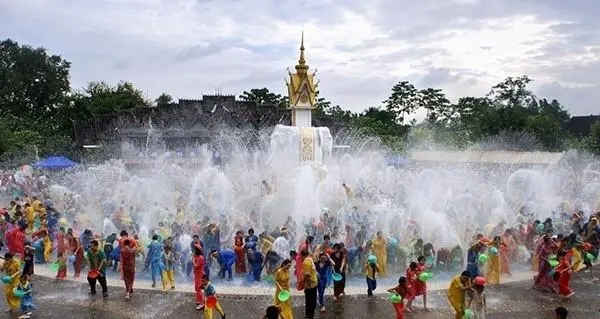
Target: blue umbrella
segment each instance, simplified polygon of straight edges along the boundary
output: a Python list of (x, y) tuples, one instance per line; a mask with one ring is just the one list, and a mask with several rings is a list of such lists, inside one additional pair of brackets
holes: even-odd
[(32, 166), (36, 168), (47, 169), (64, 169), (73, 167), (78, 165), (78, 164), (65, 157), (61, 156), (51, 156), (39, 161), (32, 164)]

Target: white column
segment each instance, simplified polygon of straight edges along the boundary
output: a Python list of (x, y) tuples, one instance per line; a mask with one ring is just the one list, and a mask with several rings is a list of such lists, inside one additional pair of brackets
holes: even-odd
[(295, 113), (293, 115), (294, 123), (292, 123), (293, 126), (298, 127), (312, 127), (312, 110), (308, 109), (295, 109), (291, 112)]

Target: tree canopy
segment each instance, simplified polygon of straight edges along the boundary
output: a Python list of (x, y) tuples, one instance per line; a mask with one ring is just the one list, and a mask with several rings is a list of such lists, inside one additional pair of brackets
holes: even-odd
[[(506, 149), (559, 151), (574, 147), (600, 155), (600, 122), (592, 125), (587, 136), (573, 136), (567, 129), (571, 116), (562, 104), (552, 97), (536, 97), (529, 87), (533, 80), (526, 75), (508, 78), (493, 86), (485, 96), (465, 96), (452, 103), (441, 88), (422, 88), (402, 79), (391, 87), (389, 96), (378, 105), (366, 106), (363, 112), (351, 112), (342, 105), (335, 104), (318, 94), (315, 115), (335, 120), (365, 134), (379, 138), (384, 145), (395, 151), (423, 145), (448, 148), (498, 147)], [(113, 115), (136, 108), (148, 107), (153, 104), (130, 82), (122, 81), (113, 85), (100, 81), (91, 81), (84, 88), (72, 89), (69, 76), (71, 63), (59, 55), (51, 54), (44, 48), (36, 48), (7, 39), (0, 43), (0, 163), (17, 158), (27, 159), (54, 153), (69, 153), (73, 138), (73, 123), (83, 122), (98, 116)], [(264, 88), (251, 88), (238, 96), (239, 100), (285, 109), (288, 104), (287, 97)], [(173, 104), (173, 96), (163, 93), (153, 101), (158, 107)], [(426, 114), (423, 122), (414, 121), (415, 113)]]

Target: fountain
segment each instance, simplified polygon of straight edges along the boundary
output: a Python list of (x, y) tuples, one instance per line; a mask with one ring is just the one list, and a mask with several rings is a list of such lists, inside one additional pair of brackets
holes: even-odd
[[(304, 40), (302, 36), (299, 61), (287, 84), (292, 126), (276, 125), (269, 137), (262, 135), (263, 146), (247, 145), (242, 132), (228, 130), (217, 134), (215, 143), (194, 148), (192, 157), (178, 156), (177, 162), (165, 153), (152, 156), (151, 165), (131, 169), (120, 161), (114, 160), (68, 174), (53, 187), (50, 195), (60, 208), (62, 193), (75, 193), (79, 198), (72, 214), (81, 221), (90, 220), (88, 226), (106, 234), (117, 229), (104, 207), (123, 208), (129, 218), (135, 220), (137, 233), (145, 235), (161, 221), (186, 223), (190, 226), (207, 219), (221, 224), (221, 241), (225, 244), (235, 230), (252, 227), (270, 232), (285, 224), (296, 234), (293, 245), (297, 246), (308, 228), (315, 226), (323, 212), (327, 211), (332, 218), (327, 231), (337, 234), (336, 240), (342, 240), (348, 228), (352, 236), (364, 224), (370, 240), (377, 230), (399, 241), (403, 249), (410, 250), (413, 240), (418, 237), (438, 248), (466, 247), (474, 234), (502, 221), (516, 228), (527, 219), (551, 217), (560, 205), (570, 201), (570, 210), (582, 207), (597, 210), (600, 196), (600, 171), (592, 161), (572, 161), (573, 155), (555, 165), (527, 167), (516, 169), (511, 165), (495, 164), (421, 166), (417, 163), (395, 167), (387, 165), (382, 150), (356, 138), (351, 139), (349, 152), (333, 157), (333, 138), (327, 127), (312, 127), (312, 111), (315, 105), (315, 73), (309, 74), (304, 55)], [(142, 154), (153, 154), (152, 145), (158, 144), (150, 122), (146, 142)], [(227, 146), (217, 150), (221, 153), (217, 164), (214, 155), (216, 144)], [(188, 235), (178, 238), (184, 247), (191, 239)], [(527, 215), (517, 214), (523, 206)], [(397, 271), (404, 271), (399, 264)]]
[(277, 180), (283, 179), (291, 182), (287, 187), (293, 196), (291, 216), (302, 216), (310, 212), (314, 214), (318, 213), (323, 204), (319, 195), (325, 186), (322, 182), (326, 173), (326, 163), (331, 160), (331, 155), (333, 147), (333, 139), (328, 127), (312, 127), (312, 112), (315, 107), (317, 83), (315, 83), (315, 73), (308, 74), (309, 67), (305, 61), (304, 34), (302, 33), (300, 49), (300, 56), (294, 73), (288, 70), (290, 81), (286, 83), (288, 89), (289, 103), (288, 107), (291, 112), (291, 126), (277, 125), (274, 129), (270, 139), (270, 155), (267, 164), (268, 169), (272, 170)]

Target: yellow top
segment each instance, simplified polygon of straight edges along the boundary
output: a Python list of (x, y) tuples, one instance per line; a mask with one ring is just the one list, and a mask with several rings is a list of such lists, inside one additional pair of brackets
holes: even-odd
[(5, 262), (2, 266), (0, 270), (3, 270), (6, 274), (7, 275), (12, 277), (11, 280), (10, 284), (17, 284), (20, 280), (18, 275), (15, 274), (20, 273), (21, 269), (21, 264), (19, 260), (13, 258), (9, 261)]
[(35, 218), (35, 211), (33, 207), (32, 206), (28, 206), (26, 210), (25, 217), (27, 221), (33, 221)]
[(300, 55), (298, 63), (295, 67), (296, 73), (289, 72), (290, 82), (286, 84), (288, 88), (289, 104), (289, 109), (315, 109), (316, 93), (316, 89), (318, 85), (314, 83), (314, 74), (308, 74), (309, 65), (306, 62), (304, 52), (304, 33), (302, 32), (300, 51)]
[(282, 267), (277, 270), (275, 275), (275, 279), (278, 285), (276, 288), (278, 294), (279, 290), (280, 291), (279, 287), (284, 290), (288, 290), (289, 292), (290, 286), (290, 275), (289, 270)]
[(372, 280), (376, 279), (375, 276), (375, 274), (380, 272), (380, 269), (378, 264), (377, 263), (373, 264), (367, 263), (364, 268), (365, 274), (367, 278)]
[(36, 200), (32, 202), (31, 205), (34, 209), (35, 210), (39, 210), (37, 209), (43, 208), (42, 202), (40, 200)]
[(305, 282), (305, 288), (313, 288), (317, 287), (318, 281), (318, 277), (315, 264), (314, 265), (314, 261), (310, 256), (306, 258), (305, 258), (302, 264), (302, 272), (305, 278), (306, 278), (308, 274), (308, 278)]
[(463, 290), (465, 286), (463, 284), (461, 280), (461, 276), (459, 275), (453, 278), (447, 292), (448, 297), (455, 298), (464, 298), (464, 292)]
[(376, 237), (376, 238), (372, 240), (372, 248), (375, 252), (380, 253), (385, 253), (386, 243), (384, 239), (382, 238)]
[(260, 251), (264, 254), (265, 254), (272, 249), (273, 245), (271, 240), (268, 238), (262, 238), (260, 246)]

